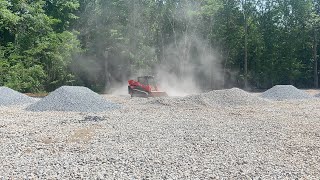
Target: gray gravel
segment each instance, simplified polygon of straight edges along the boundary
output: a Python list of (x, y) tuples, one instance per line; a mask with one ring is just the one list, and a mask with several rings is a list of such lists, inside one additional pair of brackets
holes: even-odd
[(189, 108), (196, 107), (209, 106), (209, 104), (203, 100), (201, 96), (199, 95), (189, 95), (191, 96), (181, 97), (162, 97), (150, 98), (147, 100), (143, 100), (140, 102), (141, 104), (150, 105), (161, 105), (175, 107), (191, 107)]
[(261, 97), (273, 100), (295, 100), (304, 99), (308, 99), (312, 98), (312, 96), (301, 90), (300, 90), (295, 87), (291, 85), (277, 85), (272, 88), (268, 90), (261, 94)]
[(7, 106), (18, 105), (34, 103), (37, 100), (33, 98), (16, 91), (7, 87), (0, 87), (0, 106)]
[(151, 99), (112, 96), (106, 98), (121, 104), (122, 108), (98, 113), (60, 112), (37, 112), (23, 111), (22, 107), (0, 107), (0, 179), (320, 179), (320, 113), (319, 109), (320, 103), (317, 99), (309, 99), (305, 101), (276, 101), (270, 104), (230, 107), (226, 106), (199, 106), (195, 108), (181, 104), (177, 106), (168, 106), (146, 103)]
[(231, 107), (251, 105), (263, 105), (271, 103), (269, 100), (264, 99), (252, 94), (237, 88), (231, 88), (233, 89), (220, 90), (216, 90), (205, 93), (195, 95), (191, 95), (184, 97), (164, 97), (152, 99), (146, 103), (157, 104), (169, 106), (184, 107), (188, 106), (189, 107), (214, 106)]
[(26, 108), (26, 110), (31, 111), (66, 111), (89, 112), (97, 112), (109, 110), (119, 108), (120, 106), (103, 98), (103, 97), (96, 93), (85, 87), (73, 86), (62, 86), (39, 101), (33, 104)]
[(233, 89), (219, 90), (213, 91), (206, 93), (201, 94), (200, 96), (207, 102), (212, 105), (229, 106), (233, 107), (235, 106), (256, 105), (265, 105), (270, 103), (271, 102), (267, 100), (259, 97), (255, 95), (242, 90), (237, 88), (231, 88)]

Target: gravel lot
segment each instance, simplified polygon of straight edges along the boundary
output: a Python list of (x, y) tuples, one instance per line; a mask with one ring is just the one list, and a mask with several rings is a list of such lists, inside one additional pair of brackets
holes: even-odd
[(288, 179), (318, 179), (320, 175), (320, 101), (316, 98), (303, 100), (275, 101), (259, 104), (260, 100), (238, 106), (229, 106), (234, 102), (229, 99), (227, 105), (212, 103), (207, 95), (191, 96), (184, 98), (160, 98), (156, 99), (138, 98), (131, 98), (127, 96), (104, 96), (107, 100), (120, 104), (122, 108), (97, 113), (69, 112), (36, 112), (26, 111), (24, 106), (0, 107), (0, 164), (0, 179), (140, 179)]

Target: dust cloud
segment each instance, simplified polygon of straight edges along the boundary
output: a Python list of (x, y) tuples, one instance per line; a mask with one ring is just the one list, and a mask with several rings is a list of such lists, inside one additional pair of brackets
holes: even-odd
[[(223, 88), (225, 83), (223, 66), (219, 57), (209, 41), (207, 37), (201, 36), (202, 32), (198, 32), (198, 26), (202, 23), (194, 12), (199, 11), (201, 8), (199, 4), (190, 3), (189, 1), (185, 1), (182, 7), (176, 8), (176, 10), (168, 21), (172, 26), (173, 32), (171, 42), (167, 42), (162, 46), (161, 59), (157, 55), (156, 48), (151, 46), (145, 48), (142, 54), (139, 50), (130, 52), (138, 54), (140, 59), (147, 63), (147, 67), (133, 66), (121, 54), (117, 54), (110, 51), (107, 56), (101, 57), (106, 61), (104, 69), (95, 63), (91, 64), (85, 61), (81, 61), (82, 66), (79, 68), (88, 69), (83, 71), (87, 78), (99, 81), (99, 77), (95, 76), (94, 70), (105, 71), (104, 78), (107, 81), (104, 88), (106, 93), (117, 95), (128, 95), (128, 79), (137, 79), (138, 76), (151, 75), (155, 76), (161, 91), (166, 91), (169, 96), (184, 96), (214, 89)], [(143, 19), (143, 15), (139, 13), (142, 8), (137, 3), (134, 7), (138, 10), (133, 10), (129, 20), (134, 21), (129, 23), (130, 33), (128, 36), (133, 42), (136, 38), (133, 32), (141, 33), (146, 31), (146, 27), (142, 26), (133, 26), (136, 24), (144, 24)], [(117, 46), (122, 47), (127, 50), (132, 50), (137, 49), (138, 41), (130, 44), (117, 44)], [(184, 31), (176, 31), (173, 22), (182, 23), (186, 26)], [(153, 58), (152, 61), (148, 59), (146, 58)], [(96, 40), (101, 42), (101, 39)]]
[(160, 86), (164, 88), (164, 90), (168, 92), (169, 95), (176, 96), (183, 96), (197, 93), (208, 90), (219, 88), (223, 83), (223, 75), (220, 61), (215, 55), (214, 50), (210, 47), (209, 43), (204, 40), (200, 38), (195, 34), (190, 35), (184, 35), (189, 37), (184, 37), (175, 44), (168, 47), (165, 52), (165, 61), (160, 64), (157, 69), (157, 76), (159, 80)]

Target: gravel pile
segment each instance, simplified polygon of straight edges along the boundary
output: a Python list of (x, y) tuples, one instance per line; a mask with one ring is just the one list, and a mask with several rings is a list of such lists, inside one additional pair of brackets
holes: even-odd
[(213, 106), (219, 105), (220, 106), (229, 106), (234, 107), (234, 106), (255, 105), (265, 105), (271, 102), (268, 101), (257, 96), (240, 89), (236, 88), (232, 88), (232, 89), (221, 90), (217, 90), (206, 93), (204, 93), (200, 95), (204, 100), (204, 101)]
[(220, 90), (216, 90), (205, 93), (195, 95), (191, 95), (184, 97), (167, 97), (157, 98), (148, 102), (148, 103), (153, 104), (159, 104), (169, 106), (189, 107), (196, 106), (194, 107), (203, 106), (215, 106), (232, 107), (248, 105), (262, 105), (270, 103), (270, 101), (259, 97), (237, 88), (231, 88), (233, 89)]
[(34, 103), (36, 100), (33, 98), (16, 91), (7, 87), (0, 87), (0, 106), (5, 106), (18, 105)]
[(88, 112), (99, 112), (117, 108), (120, 106), (116, 104), (105, 99), (98, 94), (85, 87), (73, 86), (62, 86), (45, 97), (36, 103), (33, 104), (26, 108), (26, 110), (33, 111), (65, 111)]
[(312, 98), (312, 96), (303, 91), (298, 89), (295, 87), (291, 85), (277, 85), (275, 86), (261, 94), (261, 97), (268, 99), (275, 100), (294, 100), (307, 99)]

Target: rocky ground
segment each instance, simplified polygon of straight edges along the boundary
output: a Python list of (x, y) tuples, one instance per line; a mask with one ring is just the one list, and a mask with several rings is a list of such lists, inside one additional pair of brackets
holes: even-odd
[(0, 179), (173, 179), (311, 179), (319, 179), (320, 175), (320, 99), (295, 100), (287, 101), (273, 101), (268, 103), (237, 106), (221, 106), (193, 100), (182, 103), (173, 98), (159, 99), (131, 98), (127, 96), (114, 96), (106, 95), (106, 99), (118, 103), (123, 108), (97, 113), (63, 112), (31, 112), (24, 110), (25, 106), (0, 107)]

